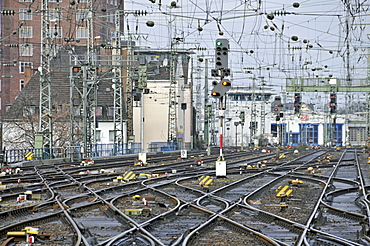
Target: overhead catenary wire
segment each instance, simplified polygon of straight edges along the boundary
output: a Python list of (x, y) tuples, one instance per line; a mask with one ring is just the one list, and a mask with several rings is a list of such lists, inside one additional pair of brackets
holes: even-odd
[[(169, 38), (168, 34), (175, 33), (185, 41), (181, 43), (183, 49), (195, 47), (190, 43), (198, 43), (212, 54), (214, 49), (213, 42), (219, 35), (219, 28), (230, 41), (232, 50), (231, 55), (232, 59), (239, 62), (236, 66), (240, 69), (250, 64), (256, 67), (271, 67), (276, 73), (276, 77), (292, 76), (288, 70), (297, 71), (299, 67), (287, 68), (288, 43), (294, 30), (299, 30), (298, 36), (299, 40), (307, 39), (314, 47), (307, 49), (302, 45), (301, 60), (306, 61), (311, 60), (319, 65), (329, 61), (333, 64), (329, 65), (334, 76), (343, 77), (343, 71), (338, 58), (343, 55), (345, 42), (344, 29), (345, 6), (349, 5), (354, 25), (350, 27), (351, 38), (350, 43), (351, 59), (361, 62), (361, 67), (366, 67), (366, 50), (359, 48), (366, 45), (366, 27), (368, 14), (364, 5), (359, 2), (332, 1), (326, 2), (310, 0), (302, 1), (299, 8), (293, 8), (290, 2), (270, 1), (266, 2), (252, 1), (237, 1), (225, 0), (221, 1), (205, 0), (176, 1), (179, 7), (170, 9), (170, 0), (155, 1), (125, 1), (125, 11), (132, 11), (139, 10), (147, 11), (148, 15), (144, 16), (127, 15), (128, 23), (135, 23), (136, 33), (147, 32), (147, 40), (141, 39), (141, 44), (146, 47), (165, 48), (170, 48), (170, 41), (173, 37)], [(83, 24), (82, 20), (77, 22), (74, 17), (79, 9), (77, 5), (71, 8), (60, 9), (64, 19), (70, 21), (70, 27), (64, 31), (67, 38), (75, 39), (75, 29)], [(97, 9), (93, 9), (95, 25), (99, 27), (108, 27), (107, 23), (102, 18), (111, 18), (113, 7), (107, 9), (104, 13)], [(36, 2), (21, 4), (32, 10), (31, 15), (40, 15), (36, 11)], [(155, 28), (150, 29), (145, 26), (146, 20), (154, 20)], [(266, 17), (270, 13), (275, 13), (274, 19), (269, 21)], [(198, 22), (203, 29), (202, 33), (198, 31)], [(27, 42), (27, 39), (18, 40), (19, 43)], [(263, 29), (265, 24), (269, 26), (268, 30)], [(94, 1), (92, 6), (96, 6), (98, 1)], [(56, 40), (65, 44), (63, 40)], [(253, 55), (248, 52), (254, 50)], [(14, 36), (1, 38), (8, 39)], [(269, 29), (274, 26), (274, 31)]]

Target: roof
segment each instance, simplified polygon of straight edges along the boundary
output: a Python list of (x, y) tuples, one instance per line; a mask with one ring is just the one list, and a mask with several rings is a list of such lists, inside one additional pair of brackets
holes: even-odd
[[(52, 101), (53, 105), (70, 105), (70, 85), (69, 58), (67, 53), (62, 53), (54, 58), (51, 66), (53, 70), (50, 76)], [(4, 119), (18, 119), (22, 117), (25, 107), (34, 107), (36, 111), (39, 107), (40, 95), (40, 74), (37, 70), (30, 80), (25, 86), (17, 97), (12, 105), (7, 106), (7, 110), (3, 118)], [(98, 106), (105, 108), (114, 106), (113, 98), (112, 81), (113, 73), (99, 73), (99, 76), (103, 76), (99, 79), (98, 88)]]
[[(58, 54), (54, 57), (50, 63), (52, 70), (50, 79), (51, 81), (51, 88), (52, 104), (56, 106), (66, 105), (70, 105), (70, 71), (71, 67), (70, 62), (72, 60), (71, 53), (80, 58), (84, 57), (86, 47), (74, 47), (70, 50), (60, 50)], [(12, 105), (7, 105), (7, 110), (3, 118), (4, 120), (19, 119), (23, 118), (23, 114), (25, 107), (30, 107), (34, 108), (33, 114), (38, 111), (40, 98), (40, 75), (39, 71), (35, 70), (35, 73), (19, 94)], [(110, 71), (111, 67), (104, 65), (102, 66), (103, 72), (98, 72), (98, 85), (97, 106), (101, 108), (102, 116), (96, 116), (102, 120), (111, 120), (113, 116), (109, 116), (109, 108), (114, 106), (114, 96), (112, 87), (113, 83), (111, 79), (115, 76)], [(170, 64), (163, 65), (163, 60), (166, 56), (162, 52), (158, 56), (160, 59), (147, 62), (147, 70), (146, 72), (148, 80), (155, 80), (162, 79), (168, 81), (170, 76)], [(184, 56), (179, 65), (182, 67), (184, 81), (188, 79), (187, 71), (189, 64), (189, 58), (184, 54), (180, 54)], [(137, 52), (138, 56), (145, 53)], [(135, 81), (135, 76), (133, 78)]]

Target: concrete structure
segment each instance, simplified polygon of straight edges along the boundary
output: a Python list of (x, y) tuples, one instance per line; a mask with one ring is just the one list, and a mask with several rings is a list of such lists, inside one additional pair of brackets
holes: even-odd
[[(190, 52), (182, 50), (164, 50), (136, 49), (135, 53), (139, 60), (146, 61), (144, 68), (147, 76), (145, 82), (139, 80), (135, 82), (138, 86), (135, 90), (134, 102), (133, 106), (134, 110), (134, 122), (135, 142), (140, 142), (142, 146), (142, 151), (159, 151), (163, 148), (187, 149), (191, 148), (193, 119), (193, 110), (192, 89), (193, 83), (191, 75), (192, 67), (191, 65)], [(140, 87), (141, 84), (145, 84), (145, 86)]]
[[(143, 94), (143, 100), (137, 103), (134, 107), (134, 122), (136, 122), (134, 127), (135, 137), (135, 142), (142, 142), (143, 151), (145, 152), (157, 149), (161, 147), (167, 147), (168, 121), (168, 116), (169, 102), (168, 98), (169, 92), (169, 81), (149, 80), (147, 86), (149, 93), (147, 94)], [(192, 107), (191, 94), (192, 90), (191, 86), (183, 87), (183, 79), (179, 79), (177, 84), (178, 98), (179, 98), (177, 110), (178, 134), (177, 133), (178, 140), (177, 147), (180, 148), (191, 149), (192, 121)], [(184, 103), (186, 104), (186, 109), (182, 109), (180, 105)], [(141, 121), (141, 116), (143, 119), (142, 124)]]
[[(224, 142), (225, 146), (236, 146), (265, 145), (271, 141), (272, 136), (270, 127), (272, 115), (271, 110), (271, 100), (272, 92), (269, 88), (262, 89), (260, 88), (256, 89), (249, 87), (232, 87), (230, 91), (227, 93), (227, 97), (225, 115), (225, 140)], [(243, 110), (245, 113), (245, 121), (243, 126), (240, 118), (240, 114)]]

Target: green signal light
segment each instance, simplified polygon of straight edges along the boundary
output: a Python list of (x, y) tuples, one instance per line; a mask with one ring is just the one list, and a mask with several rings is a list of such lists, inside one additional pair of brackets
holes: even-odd
[(216, 46), (222, 46), (222, 42), (220, 41), (216, 41)]

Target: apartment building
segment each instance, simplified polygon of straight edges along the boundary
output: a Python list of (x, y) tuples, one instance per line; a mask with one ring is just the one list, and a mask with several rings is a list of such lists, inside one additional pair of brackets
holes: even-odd
[[(106, 0), (102, 1), (80, 0), (44, 0), (2, 0), (0, 3), (0, 26), (1, 24), (0, 35), (0, 115), (4, 115), (8, 106), (12, 104), (16, 98), (33, 75), (37, 72), (40, 65), (41, 58), (42, 30), (42, 13), (47, 14), (50, 23), (49, 30), (53, 52), (52, 56), (58, 56), (60, 49), (70, 49), (74, 50), (77, 47), (86, 47), (89, 35), (88, 30), (88, 19), (92, 17), (93, 23), (93, 28), (94, 46), (98, 46), (110, 42), (112, 34), (115, 31), (114, 14), (118, 9), (123, 10), (123, 1), (117, 0)], [(58, 66), (52, 69), (58, 70)], [(45, 11), (42, 10), (47, 7)]]

